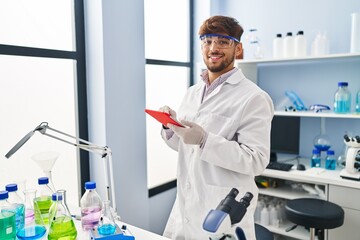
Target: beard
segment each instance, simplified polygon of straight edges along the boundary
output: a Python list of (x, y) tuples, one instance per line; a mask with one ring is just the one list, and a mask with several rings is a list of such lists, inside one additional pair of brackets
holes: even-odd
[(222, 61), (217, 65), (212, 64), (210, 61), (208, 56), (203, 56), (205, 64), (207, 67), (208, 71), (213, 72), (215, 73), (224, 71), (225, 69), (229, 68), (229, 66), (233, 63), (233, 59), (235, 58), (234, 52), (231, 56), (222, 55)]

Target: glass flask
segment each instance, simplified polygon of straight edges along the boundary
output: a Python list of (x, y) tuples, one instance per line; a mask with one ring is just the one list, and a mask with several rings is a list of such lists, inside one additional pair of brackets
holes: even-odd
[(67, 206), (65, 202), (65, 190), (60, 190), (52, 195), (52, 200), (53, 202), (49, 210), (50, 224), (48, 236), (48, 240), (62, 239), (71, 240), (76, 239), (77, 235), (77, 231), (74, 223)]
[(324, 134), (320, 134), (316, 136), (313, 141), (314, 145), (314, 147), (320, 151), (326, 151), (330, 149), (331, 145), (330, 137), (328, 135)]
[(110, 207), (110, 200), (104, 200), (103, 203), (103, 212), (99, 223), (98, 230), (99, 234), (105, 235), (109, 235), (114, 234), (116, 230), (116, 226)]
[(22, 240), (25, 239), (38, 239), (42, 238), (45, 234), (46, 233), (46, 229), (42, 221), (41, 220), (41, 225), (36, 224), (35, 219), (35, 214), (34, 203), (33, 201), (36, 195), (36, 190), (34, 189), (29, 189), (24, 191), (24, 196), (25, 196), (24, 200), (25, 210), (25, 226), (17, 232), (17, 238)]

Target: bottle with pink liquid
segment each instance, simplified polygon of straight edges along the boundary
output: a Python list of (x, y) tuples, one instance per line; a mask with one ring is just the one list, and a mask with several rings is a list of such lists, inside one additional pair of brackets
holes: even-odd
[(101, 218), (102, 205), (102, 201), (99, 195), (96, 191), (96, 183), (94, 182), (86, 182), (85, 184), (85, 188), (86, 190), (80, 201), (81, 215), (81, 221), (83, 230), (89, 230), (93, 228), (99, 224), (100, 216)]

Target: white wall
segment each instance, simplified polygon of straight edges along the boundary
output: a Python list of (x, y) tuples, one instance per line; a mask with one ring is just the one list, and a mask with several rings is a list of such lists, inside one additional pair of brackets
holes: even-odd
[[(109, 0), (105, 1), (89, 0), (85, 2), (86, 21), (86, 43), (88, 86), (89, 112), (89, 130), (91, 142), (108, 145), (113, 150), (113, 155), (115, 178), (115, 186), (118, 212), (124, 222), (148, 229), (149, 223), (149, 206), (146, 171), (145, 115), (144, 111), (145, 105), (145, 82), (144, 32), (143, 1), (125, 1)], [(96, 162), (91, 160), (91, 178), (98, 182), (102, 182), (102, 171)]]

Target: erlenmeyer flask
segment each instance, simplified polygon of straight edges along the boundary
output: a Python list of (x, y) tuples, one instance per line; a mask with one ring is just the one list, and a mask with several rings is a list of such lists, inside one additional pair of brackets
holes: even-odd
[(111, 211), (110, 208), (110, 201), (108, 200), (104, 200), (106, 201), (103, 201), (104, 206), (103, 207), (103, 212), (99, 223), (98, 230), (99, 234), (105, 235), (109, 235), (114, 234), (116, 229), (116, 225)]
[(77, 231), (74, 223), (67, 206), (65, 200), (65, 196), (66, 190), (60, 190), (52, 195), (52, 200), (53, 202), (50, 208), (50, 225), (48, 237), (49, 240), (54, 239), (64, 239), (71, 240), (76, 239), (77, 235)]
[(56, 190), (56, 188), (54, 186), (52, 178), (52, 174), (51, 172), (54, 165), (56, 161), (60, 155), (59, 153), (51, 151), (47, 151), (49, 152), (41, 152), (36, 154), (31, 157), (32, 161), (33, 159), (43, 171), (45, 175), (45, 176), (49, 178), (49, 182), (48, 184), (52, 191), (53, 192), (57, 191)]
[(25, 201), (24, 200), (25, 210), (25, 226), (17, 232), (17, 238), (20, 239), (38, 239), (42, 237), (43, 237), (46, 232), (46, 228), (42, 225), (37, 225), (35, 222), (35, 212), (33, 200), (35, 198), (36, 194), (36, 190), (32, 189), (30, 189), (24, 191)]

